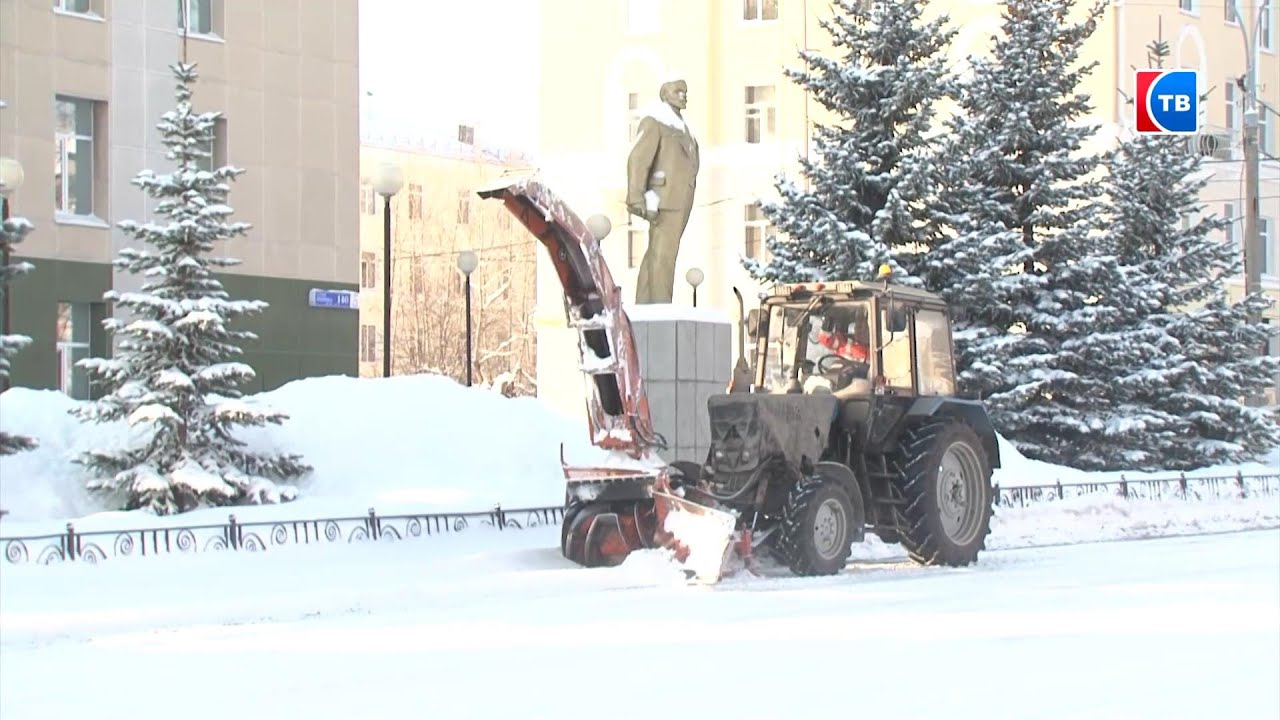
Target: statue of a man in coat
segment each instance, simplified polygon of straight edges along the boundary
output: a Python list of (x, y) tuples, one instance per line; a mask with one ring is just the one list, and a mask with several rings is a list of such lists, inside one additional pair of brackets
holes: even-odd
[(628, 157), (626, 206), (631, 215), (644, 218), (649, 224), (649, 237), (638, 275), (636, 293), (636, 304), (660, 304), (672, 302), (676, 262), (682, 235), (687, 225), (693, 205), (699, 162), (699, 146), (681, 115), (687, 104), (687, 83), (677, 79), (663, 83), (659, 92), (661, 102), (639, 122), (637, 137)]

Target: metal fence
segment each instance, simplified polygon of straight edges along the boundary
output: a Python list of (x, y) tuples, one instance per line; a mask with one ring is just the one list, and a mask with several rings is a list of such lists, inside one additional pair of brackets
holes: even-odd
[[(146, 556), (232, 551), (264, 552), (274, 547), (366, 541), (395, 541), (443, 536), (478, 528), (500, 531), (559, 525), (563, 518), (563, 508), (559, 506), (506, 510), (500, 507), (484, 512), (395, 515), (378, 515), (373, 507), (363, 516), (277, 521), (241, 522), (231, 513), (227, 523), (81, 532), (70, 522), (63, 533), (37, 536), (0, 537), (5, 561), (14, 564), (80, 561), (93, 563), (113, 557)], [(1090, 483), (1005, 487), (995, 486), (997, 507), (1009, 508), (1048, 504), (1077, 498), (1110, 495), (1125, 500), (1170, 500), (1199, 501), (1237, 499), (1254, 496), (1280, 497), (1280, 474), (1236, 475), (1188, 478), (1184, 475), (1161, 478)]]

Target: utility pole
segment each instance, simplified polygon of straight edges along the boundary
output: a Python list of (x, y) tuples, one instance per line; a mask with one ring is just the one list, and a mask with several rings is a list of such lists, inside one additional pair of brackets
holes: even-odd
[[(1243, 80), (1244, 103), (1243, 120), (1244, 182), (1245, 188), (1243, 234), (1245, 293), (1251, 295), (1261, 291), (1261, 269), (1260, 265), (1261, 239), (1259, 235), (1260, 206), (1259, 151), (1258, 135), (1260, 118), (1257, 97), (1256, 50), (1264, 13), (1268, 11), (1268, 3), (1275, 0), (1255, 0), (1254, 15), (1251, 22), (1245, 22), (1245, 18), (1238, 17), (1238, 25), (1244, 38), (1246, 71)], [(1250, 324), (1261, 323), (1260, 313), (1250, 312), (1248, 318)], [(1256, 349), (1261, 354), (1266, 352), (1265, 348)]]

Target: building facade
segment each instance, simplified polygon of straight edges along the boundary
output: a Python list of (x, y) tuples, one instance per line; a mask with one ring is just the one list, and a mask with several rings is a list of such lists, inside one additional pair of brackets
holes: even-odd
[(534, 309), (537, 242), (498, 201), (479, 199), (475, 189), (507, 173), (527, 171), (525, 158), (475, 145), (475, 127), (460, 125), (457, 141), (424, 142), (392, 137), (365, 137), (360, 153), (360, 294), (359, 365), (361, 377), (383, 375), (385, 239), (384, 198), (375, 192), (379, 168), (388, 163), (399, 166), (404, 184), (390, 199), (392, 217), (391, 374), (433, 372), (464, 380), (466, 367), (466, 282), (456, 263), (461, 252), (474, 251), (479, 262), (471, 275), (472, 366), (473, 384), (502, 385), (513, 394), (532, 394), (536, 386), (535, 338), (531, 327)]
[[(616, 229), (604, 244), (609, 264), (630, 299), (644, 242), (643, 221), (629, 219), (624, 207), (625, 163), (639, 110), (656, 101), (659, 84), (675, 74), (689, 82), (689, 104), (684, 114), (703, 149), (695, 206), (680, 252), (675, 303), (690, 303), (692, 292), (682, 281), (687, 268), (696, 266), (705, 271), (697, 302), (734, 312), (733, 286), (741, 289), (749, 305), (762, 287), (741, 268), (742, 257), (763, 257), (765, 235), (772, 232), (755, 202), (775, 195), (774, 180), (780, 172), (801, 183), (797, 159), (810, 156), (809, 135), (814, 123), (824, 121), (823, 109), (783, 74), (784, 68), (802, 68), (797, 52), (806, 48), (831, 54), (830, 38), (818, 22), (831, 13), (830, 4), (819, 0), (613, 0), (595, 3), (543, 0), (541, 143), (539, 161), (551, 182), (581, 214), (606, 213)], [(1204, 111), (1205, 135), (1190, 140), (1204, 154), (1212, 177), (1203, 196), (1209, 210), (1238, 220), (1221, 240), (1238, 244), (1242, 229), (1241, 91), (1233, 82), (1244, 73), (1245, 55), (1239, 20), (1264, 8), (1261, 37), (1256, 53), (1259, 99), (1269, 106), (1262, 129), (1261, 212), (1266, 249), (1263, 287), (1280, 302), (1280, 116), (1280, 62), (1277, 58), (1277, 2), (1263, 8), (1263, 0), (1237, 0), (1239, 15), (1200, 0), (1114, 1), (1084, 51), (1084, 59), (1100, 63), (1082, 89), (1093, 98), (1100, 150), (1133, 124), (1133, 111), (1118, 91), (1133, 95), (1133, 68), (1146, 66), (1146, 46), (1160, 35), (1171, 44), (1173, 67), (1197, 68), (1209, 98)], [(958, 33), (950, 49), (951, 60), (962, 70), (966, 56), (986, 54), (990, 38), (1000, 31), (1001, 3), (990, 1), (936, 2), (930, 11), (948, 14)], [(539, 325), (553, 342), (542, 344), (540, 366), (562, 367), (573, 358), (572, 334), (565, 334), (558, 287), (545, 261), (540, 268)], [(542, 386), (550, 400), (563, 393), (575, 398), (580, 380), (565, 376), (554, 382), (544, 374)], [(1229, 283), (1234, 296), (1243, 292), (1243, 277)], [(1268, 320), (1280, 323), (1280, 304)]]
[(34, 342), (16, 356), (12, 373), (14, 385), (60, 389), (84, 399), (91, 391), (74, 361), (111, 352), (99, 322), (113, 311), (102, 301), (104, 291), (135, 289), (140, 279), (114, 269), (109, 262), (131, 240), (114, 227), (121, 219), (147, 220), (154, 203), (129, 182), (140, 170), (170, 171), (155, 123), (174, 106), (174, 80), (167, 66), (185, 56), (200, 72), (192, 101), (197, 111), (221, 111), (211, 154), (214, 165), (231, 164), (246, 170), (233, 184), (229, 199), (237, 220), (253, 225), (246, 237), (232, 239), (218, 252), (243, 261), (219, 276), (232, 297), (267, 301), (271, 308), (237, 326), (257, 333), (260, 339), (245, 344), (243, 359), (258, 375), (248, 392), (270, 389), (302, 376), (357, 373), (357, 312), (311, 306), (311, 289), (357, 290), (359, 269), (358, 152), (359, 147), (357, 4), (343, 0), (311, 0), (289, 3), (266, 0), (0, 0), (0, 97), (9, 106), (0, 112), (0, 155), (17, 158), (25, 169), (25, 183), (10, 197), (13, 212), (36, 225), (18, 251), (36, 270), (12, 284), (12, 331), (32, 337)]

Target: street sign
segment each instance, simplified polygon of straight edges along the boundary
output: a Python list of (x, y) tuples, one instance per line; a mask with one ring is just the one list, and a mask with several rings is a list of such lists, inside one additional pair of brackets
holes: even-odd
[(354, 309), (359, 308), (359, 292), (344, 290), (330, 290), (314, 288), (309, 291), (309, 306), (319, 308)]

